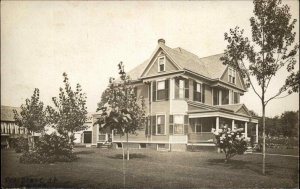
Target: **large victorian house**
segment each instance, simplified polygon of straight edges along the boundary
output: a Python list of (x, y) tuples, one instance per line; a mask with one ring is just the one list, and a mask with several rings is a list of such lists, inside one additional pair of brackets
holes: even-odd
[[(171, 48), (166, 45), (164, 39), (159, 39), (157, 47), (149, 59), (132, 70), (128, 74), (131, 78), (136, 88), (137, 97), (143, 96), (146, 103), (146, 112), (150, 118), (147, 125), (143, 130), (137, 131), (137, 135), (129, 135), (129, 142), (131, 147), (176, 150), (185, 150), (189, 145), (208, 146), (215, 146), (213, 142), (214, 138), (211, 132), (212, 128), (218, 129), (225, 125), (229, 127), (244, 128), (244, 135), (251, 138), (254, 142), (258, 142), (258, 120), (250, 114), (246, 106), (240, 102), (240, 96), (246, 92), (246, 88), (243, 79), (238, 71), (228, 66), (222, 64), (220, 60), (221, 54), (200, 58), (196, 55), (181, 48)], [(116, 147), (121, 147), (121, 143), (125, 141), (125, 138), (112, 134), (111, 140)], [(95, 125), (95, 129), (98, 133), (98, 129)]]

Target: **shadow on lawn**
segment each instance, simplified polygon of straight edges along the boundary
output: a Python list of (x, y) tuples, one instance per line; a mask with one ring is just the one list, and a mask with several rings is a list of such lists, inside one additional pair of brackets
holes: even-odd
[[(133, 153), (129, 155), (130, 157), (130, 159), (142, 159), (148, 157), (148, 156), (141, 154)], [(123, 155), (121, 154), (117, 154), (113, 156), (108, 156), (108, 158), (115, 159), (123, 159)], [(127, 156), (125, 153), (125, 158), (126, 160)]]
[[(252, 171), (258, 174), (262, 174), (261, 169), (261, 165), (260, 163), (256, 163), (248, 161), (238, 160), (230, 159), (226, 164), (224, 159), (212, 159), (208, 160), (208, 165), (213, 166), (221, 166), (226, 167), (230, 169), (241, 169), (239, 170), (246, 169)], [(266, 171), (266, 174), (271, 175), (272, 175), (272, 171)], [(266, 162), (266, 167), (269, 166)]]

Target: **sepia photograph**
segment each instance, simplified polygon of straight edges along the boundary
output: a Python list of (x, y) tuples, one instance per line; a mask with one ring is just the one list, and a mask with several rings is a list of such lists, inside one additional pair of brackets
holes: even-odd
[(250, 188), (299, 188), (299, 0), (223, 0), (175, 1), (66, 1), (15, 1), (3, 0), (1, 6), (1, 188), (130, 188), (137, 189)]

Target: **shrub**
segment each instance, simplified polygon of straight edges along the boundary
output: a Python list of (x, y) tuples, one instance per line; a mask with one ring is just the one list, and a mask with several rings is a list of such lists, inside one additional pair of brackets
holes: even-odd
[(212, 133), (213, 133), (216, 139), (215, 142), (216, 146), (220, 148), (225, 154), (225, 161), (226, 163), (229, 159), (238, 154), (243, 154), (247, 149), (247, 145), (248, 145), (246, 140), (242, 133), (243, 129), (242, 128), (233, 130), (225, 126), (218, 130), (212, 129)]
[(61, 136), (59, 136), (54, 133), (49, 135), (46, 134), (41, 137), (40, 137), (39, 141), (36, 142), (36, 144), (35, 148), (33, 152), (27, 152), (23, 154), (20, 158), (20, 162), (23, 163), (44, 163), (65, 162), (69, 162), (73, 161), (77, 159), (76, 155), (72, 152), (72, 147), (66, 139)]
[(20, 136), (22, 137), (19, 137), (13, 140), (12, 142), (12, 146), (15, 150), (16, 154), (17, 153), (27, 152), (29, 150), (28, 139), (24, 137)]

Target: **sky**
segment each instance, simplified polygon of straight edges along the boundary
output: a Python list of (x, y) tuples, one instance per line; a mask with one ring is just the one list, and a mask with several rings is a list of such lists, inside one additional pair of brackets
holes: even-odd
[[(102, 93), (107, 86), (109, 77), (117, 77), (117, 64), (122, 60), (125, 65), (125, 70), (130, 70), (150, 57), (157, 45), (157, 40), (161, 38), (165, 39), (166, 45), (173, 48), (181, 47), (201, 57), (222, 53), (227, 45), (224, 39), (224, 32), (228, 32), (230, 28), (239, 27), (245, 29), (245, 35), (251, 37), (251, 31), (249, 19), (253, 14), (253, 1), (177, 1), (173, 2), (151, 1), (134, 2), (130, 1), (1, 1), (1, 105), (5, 105), (18, 107), (33, 94), (34, 88), (39, 88), (41, 100), (47, 105), (53, 105), (51, 99), (59, 94), (59, 87), (63, 87), (63, 72), (67, 73), (71, 84), (75, 89), (76, 83), (80, 83), (87, 96), (87, 107), (89, 112), (95, 112)], [(274, 100), (268, 103), (266, 116), (272, 116), (279, 115), (285, 111), (298, 110), (299, 104), (298, 93), (279, 100)], [(258, 98), (251, 89), (240, 99), (247, 107), (261, 115), (261, 105)], [(270, 84), (267, 95), (270, 96), (277, 92), (278, 88), (284, 81), (287, 73), (281, 70)], [(282, 1), (291, 7), (292, 17), (298, 20), (299, 10), (299, 1)], [(295, 31), (299, 31), (299, 22), (296, 23)], [(299, 42), (299, 32), (295, 39)], [(296, 68), (299, 69), (299, 60)]]

